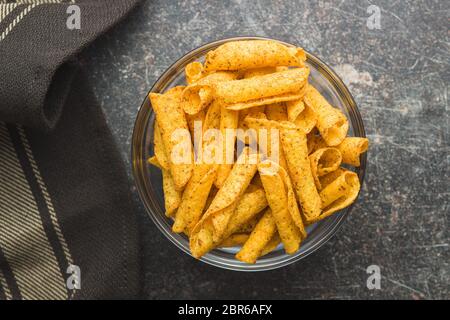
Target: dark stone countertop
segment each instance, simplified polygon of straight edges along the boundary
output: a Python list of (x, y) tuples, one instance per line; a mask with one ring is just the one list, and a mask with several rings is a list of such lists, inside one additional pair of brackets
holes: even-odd
[[(170, 64), (192, 49), (212, 40), (239, 35), (256, 35), (276, 38), (302, 46), (319, 56), (337, 71), (348, 85), (360, 108), (370, 142), (366, 179), (358, 201), (346, 223), (330, 241), (311, 256), (293, 265), (274, 271), (259, 273), (242, 273), (222, 270), (197, 261), (182, 252), (164, 238), (147, 216), (142, 206), (139, 213), (143, 227), (143, 250), (145, 281), (145, 297), (150, 299), (231, 298), (319, 299), (326, 298), (361, 299), (365, 298), (428, 299), (450, 298), (449, 211), (449, 129), (448, 96), (450, 73), (448, 18), (450, 7), (449, 1), (374, 1), (380, 10), (380, 29), (370, 29), (367, 24), (369, 1), (201, 1), (153, 1), (145, 1), (126, 20), (84, 52), (82, 61), (90, 71), (91, 79), (129, 170), (130, 140), (136, 113), (145, 95), (154, 82)], [(381, 290), (368, 290), (366, 269), (371, 263), (381, 267)]]

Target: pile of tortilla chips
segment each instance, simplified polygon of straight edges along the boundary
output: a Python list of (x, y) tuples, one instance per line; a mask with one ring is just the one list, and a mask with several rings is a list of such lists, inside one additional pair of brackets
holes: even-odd
[[(255, 263), (257, 259), (269, 253), (282, 244), (287, 254), (294, 254), (307, 236), (305, 226), (319, 221), (354, 202), (361, 188), (357, 174), (341, 165), (360, 166), (360, 154), (368, 150), (368, 139), (358, 137), (346, 137), (349, 126), (346, 116), (338, 109), (330, 105), (317, 89), (308, 83), (309, 69), (305, 64), (306, 56), (303, 49), (286, 46), (276, 41), (265, 40), (231, 41), (207, 53), (205, 63), (191, 62), (185, 69), (187, 85), (172, 88), (162, 94), (151, 93), (149, 98), (156, 115), (154, 131), (154, 155), (148, 161), (162, 170), (166, 215), (174, 220), (173, 232), (186, 234), (189, 238), (192, 256), (198, 258), (215, 248), (241, 246), (235, 258), (246, 263)], [(240, 129), (255, 132), (257, 149), (250, 146), (251, 134), (242, 138), (227, 133)], [(221, 161), (198, 160), (198, 154), (220, 155)], [(222, 146), (217, 149), (217, 137), (208, 136), (209, 129), (217, 130)], [(270, 131), (272, 135), (263, 142), (258, 133)], [(199, 134), (202, 138), (199, 143), (193, 138)], [(238, 150), (238, 142), (248, 145)], [(279, 148), (269, 142), (277, 140)], [(275, 161), (268, 155), (278, 154)]]

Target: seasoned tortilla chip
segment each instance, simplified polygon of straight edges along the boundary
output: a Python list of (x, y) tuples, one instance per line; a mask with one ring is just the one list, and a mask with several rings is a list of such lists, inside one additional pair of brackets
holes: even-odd
[(239, 73), (238, 72), (230, 71), (219, 71), (211, 73), (210, 73), (203, 78), (198, 81), (198, 84), (209, 85), (214, 85), (221, 82), (234, 80), (238, 78), (239, 77)]
[(303, 49), (286, 46), (278, 42), (271, 40), (245, 40), (243, 41), (236, 41), (225, 43), (214, 50), (207, 53), (205, 64), (205, 70), (209, 72), (217, 70), (236, 70), (265, 67), (286, 66), (303, 66), (306, 59), (306, 55)]
[(186, 87), (187, 86), (174, 86), (176, 87), (169, 88), (164, 94), (164, 95), (173, 97), (178, 99), (183, 91)]
[(177, 208), (178, 208), (181, 201), (181, 192), (176, 189), (174, 182), (169, 170), (162, 168), (156, 157), (157, 156), (153, 156), (148, 159), (148, 163), (149, 163), (159, 168), (162, 172), (163, 188), (165, 208), (165, 213), (167, 217), (174, 217)]
[[(179, 86), (170, 90), (165, 94), (150, 93), (149, 97), (153, 108), (156, 114), (158, 120), (158, 124), (163, 142), (166, 155), (169, 159), (169, 168), (177, 189), (181, 190), (190, 178), (192, 173), (193, 163), (192, 145), (190, 142), (190, 135), (185, 115), (180, 105), (181, 97), (181, 90)], [(184, 150), (182, 154), (179, 153), (180, 145), (184, 145), (187, 147), (182, 149)], [(175, 161), (173, 160), (185, 159), (187, 161)], [(178, 159), (173, 159), (175, 154)]]
[(225, 237), (234, 233), (239, 232), (243, 231), (238, 229), (248, 222), (253, 218), (260, 212), (267, 207), (267, 202), (264, 190), (261, 188), (259, 188), (254, 191), (244, 193), (241, 197), (237, 206), (228, 223), (227, 228), (225, 232)]
[(181, 192), (176, 189), (174, 181), (169, 170), (162, 168), (163, 190), (164, 194), (165, 212), (166, 217), (174, 217), (177, 209), (181, 202)]
[(300, 202), (305, 220), (308, 222), (319, 216), (321, 211), (321, 202), (319, 194), (316, 188), (313, 176), (311, 170), (310, 162), (308, 157), (307, 148), (306, 136), (301, 129), (297, 128), (293, 129), (281, 128), (281, 141), (289, 172), (296, 191), (297, 197)]
[(319, 149), (309, 156), (311, 167), (312, 174), (318, 190), (322, 189), (320, 182), (319, 177), (323, 176), (333, 171), (337, 170), (340, 166), (342, 161), (342, 157), (340, 151), (336, 148), (328, 147)]
[(302, 238), (302, 241), (307, 235), (299, 206), (298, 205), (293, 186), (289, 175), (286, 168), (281, 166), (278, 172), (283, 181), (287, 194), (287, 200), (288, 210), (291, 215), (292, 219), (299, 230)]
[(297, 100), (286, 103), (288, 118), (289, 121), (294, 122), (300, 114), (304, 111), (305, 107), (304, 103), (303, 103), (302, 99), (298, 100)]
[(260, 106), (270, 105), (270, 104), (286, 102), (300, 99), (303, 95), (302, 90), (298, 91), (299, 92), (286, 93), (270, 97), (265, 97), (247, 101), (230, 104), (227, 105), (227, 108), (231, 110), (244, 110), (250, 108), (254, 108)]
[(254, 177), (251, 182), (251, 185), (255, 186), (259, 188), (263, 188), (262, 185), (262, 183), (259, 173), (256, 173)]
[(204, 75), (204, 69), (202, 63), (198, 62), (194, 61), (196, 62), (189, 63), (185, 68), (185, 73), (187, 84), (192, 84), (196, 82), (201, 79)]
[(278, 67), (267, 67), (255, 68), (244, 70), (242, 74), (242, 78), (251, 78), (255, 76), (259, 76), (264, 75), (271, 73), (277, 72), (284, 71), (288, 69), (288, 67), (282, 66)]
[(203, 130), (203, 127), (206, 114), (205, 110), (202, 110), (197, 113), (192, 115), (188, 114), (186, 114), (186, 119), (188, 124), (189, 130), (191, 134), (192, 139), (194, 139), (195, 133), (195, 124), (197, 121), (197, 127), (200, 122)]
[(289, 129), (295, 129), (296, 127), (294, 124), (288, 121), (281, 121), (271, 120), (267, 119), (265, 115), (260, 113), (259, 114), (251, 115), (247, 116), (244, 120), (249, 128), (260, 129), (270, 129), (275, 128), (281, 130), (282, 128)]
[(218, 82), (214, 84), (215, 93), (215, 97), (221, 100), (226, 104), (232, 104), (265, 98), (278, 96), (283, 94), (292, 93), (298, 93), (306, 84), (310, 69), (306, 68), (300, 68), (292, 69), (260, 76), (256, 76), (251, 78), (246, 79)]
[[(218, 247), (221, 248), (228, 248), (232, 247), (241, 246), (247, 241), (250, 235), (250, 233), (237, 233), (232, 235), (223, 241)], [(268, 254), (275, 250), (281, 242), (280, 238), (277, 232), (275, 234), (266, 245), (262, 251), (260, 256), (263, 256)], [(257, 222), (256, 224), (255, 222), (255, 228), (256, 226)]]
[(338, 109), (331, 106), (325, 98), (321, 95), (319, 91), (312, 86), (308, 84), (306, 88), (306, 91), (304, 99), (305, 104), (313, 110), (317, 118), (317, 123), (316, 125), (319, 130), (321, 135), (326, 142), (328, 146), (335, 146), (341, 143), (347, 135), (349, 124), (344, 114)]
[[(238, 128), (240, 128), (244, 130), (248, 130), (249, 129), (245, 122), (245, 118), (248, 116), (252, 117), (256, 117), (259, 114), (264, 114), (265, 110), (265, 106), (264, 105), (256, 107), (250, 108), (249, 108), (239, 111), (239, 119)], [(248, 139), (246, 139), (246, 143), (249, 144)]]
[(181, 203), (178, 209), (174, 223), (172, 228), (173, 232), (180, 233), (186, 230), (190, 233), (200, 219), (213, 183), (217, 169), (217, 165), (197, 164), (194, 168), (192, 176), (186, 186), (182, 196)]
[(162, 169), (162, 168), (157, 158), (155, 157), (157, 156), (153, 156), (149, 158), (148, 158), (147, 162), (152, 165), (160, 169)]
[(210, 250), (221, 241), (220, 237), (225, 233), (228, 222), (235, 209), (238, 204), (240, 198), (247, 188), (257, 169), (257, 154), (251, 154), (248, 148), (245, 147), (223, 185), (218, 191), (210, 206), (194, 229), (191, 234), (190, 243), (191, 252), (193, 256), (198, 258)]
[(247, 233), (238, 233), (231, 235), (220, 243), (218, 246), (220, 248), (226, 248), (240, 246), (244, 244), (248, 239), (249, 238), (249, 234)]
[(188, 125), (192, 141), (193, 141), (194, 153), (195, 159), (195, 163), (199, 162), (200, 155), (199, 153), (201, 145), (199, 142), (202, 141), (203, 127), (205, 116), (205, 110), (201, 110), (201, 111), (193, 115), (186, 114), (186, 118)]
[[(284, 180), (287, 174), (285, 176), (281, 173), (285, 170), (274, 163), (269, 163), (269, 161), (264, 161), (258, 165), (258, 169), (266, 194), (267, 201), (272, 211), (272, 214), (275, 220), (280, 237), (284, 245), (285, 250), (288, 254), (292, 254), (298, 250), (302, 239), (306, 236), (300, 214), (292, 187), (288, 191), (288, 186)], [(294, 220), (294, 215), (296, 218), (296, 222), (300, 221), (300, 225), (303, 230), (300, 230)]]
[(267, 158), (276, 163), (280, 164), (282, 167), (287, 168), (286, 161), (284, 156), (283, 151), (280, 145), (280, 128), (285, 126), (294, 128), (294, 125), (286, 121), (282, 121), (280, 122), (266, 119), (265, 114), (256, 114), (247, 116), (244, 122), (248, 128), (255, 130), (257, 134), (257, 140), (260, 152)]
[(206, 203), (204, 207), (203, 213), (205, 213), (211, 204), (217, 193), (218, 189), (213, 185), (209, 193)]
[(212, 101), (214, 97), (214, 92), (213, 88), (209, 85), (202, 84), (198, 83), (194, 83), (186, 87), (183, 93), (182, 102), (182, 108), (186, 114), (195, 114), (208, 106)]
[(326, 143), (320, 135), (316, 127), (311, 132), (307, 134), (307, 140), (308, 154), (311, 154), (321, 148), (323, 148), (328, 147)]
[(162, 138), (160, 130), (157, 119), (154, 124), (154, 137), (153, 141), (154, 145), (154, 150), (155, 156), (158, 161), (158, 162), (162, 168), (169, 170), (170, 168), (170, 163), (167, 157)]
[(273, 217), (270, 209), (267, 209), (263, 216), (258, 223), (246, 242), (241, 249), (236, 255), (236, 259), (240, 260), (240, 261), (252, 264), (256, 262), (257, 258), (260, 257), (264, 249), (276, 233), (277, 231), (277, 226)]
[(282, 121), (287, 121), (288, 119), (286, 107), (287, 106), (283, 103), (276, 103), (266, 106), (265, 112), (269, 120)]
[[(342, 163), (348, 164), (357, 167), (360, 165), (360, 155), (367, 151), (369, 142), (367, 138), (357, 137), (346, 137), (339, 145), (335, 146), (342, 154)], [(323, 138), (319, 135), (308, 135), (308, 149), (311, 154), (319, 149), (327, 147), (327, 144)]]
[(348, 170), (341, 167), (336, 170), (329, 173), (323, 176), (319, 177), (320, 183), (322, 187), (322, 189), (329, 185), (332, 182), (344, 173), (344, 172)]
[(306, 106), (302, 100), (297, 100), (293, 101), (286, 102), (288, 118), (288, 120), (294, 123), (298, 127), (303, 129), (304, 133), (308, 134), (315, 126), (317, 122), (316, 116), (312, 108), (307, 105)]
[(281, 242), (281, 240), (279, 234), (276, 232), (274, 236), (272, 238), (267, 244), (261, 253), (261, 256), (264, 256), (270, 253), (276, 249)]
[(219, 72), (211, 73), (194, 83), (189, 85), (183, 90), (182, 97), (182, 107), (186, 114), (195, 114), (207, 107), (210, 104), (214, 97), (214, 85), (221, 82), (226, 81), (234, 80), (238, 77), (238, 73), (234, 72), (221, 71)]
[[(238, 227), (235, 232), (236, 233), (248, 233), (248, 234), (252, 232), (256, 225), (259, 221), (261, 217), (261, 215), (259, 212), (257, 215), (253, 217), (249, 220), (243, 224)], [(229, 223), (230, 224), (231, 222), (231, 218)], [(227, 232), (228, 230), (228, 225), (227, 227)]]
[(316, 222), (327, 217), (336, 212), (348, 206), (354, 202), (358, 195), (360, 188), (360, 182), (357, 174), (351, 171), (346, 170), (333, 181), (321, 190), (320, 195), (322, 201), (323, 209), (323, 213), (312, 222)]
[[(247, 145), (251, 145), (256, 146), (257, 138), (257, 132), (252, 131), (246, 124), (245, 119), (247, 116), (252, 117), (257, 117), (262, 114), (265, 118), (264, 110), (265, 112), (265, 106), (259, 106), (254, 108), (244, 109), (239, 112), (239, 118), (237, 135), (237, 139), (241, 140)], [(241, 131), (238, 130), (241, 129)]]
[(233, 166), (235, 151), (234, 147), (236, 139), (236, 135), (231, 133), (236, 133), (229, 130), (235, 130), (238, 125), (239, 115), (237, 111), (229, 110), (222, 106), (221, 106), (220, 129), (222, 136), (222, 157), (218, 169), (216, 179), (214, 183), (216, 187), (220, 189), (224, 182), (227, 178)]
[(355, 137), (346, 137), (336, 148), (341, 152), (342, 156), (342, 162), (356, 167), (360, 167), (360, 155), (365, 152), (366, 152), (368, 148), (369, 142), (367, 138)]
[(209, 129), (219, 129), (220, 127), (221, 110), (221, 106), (220, 102), (215, 100), (210, 105), (207, 110), (203, 126), (203, 132), (205, 132)]

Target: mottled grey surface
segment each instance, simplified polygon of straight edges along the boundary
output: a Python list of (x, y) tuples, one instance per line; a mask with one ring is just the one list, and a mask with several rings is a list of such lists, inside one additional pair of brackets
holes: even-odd
[[(192, 49), (206, 42), (221, 38), (242, 35), (254, 35), (272, 37), (300, 45), (315, 53), (335, 69), (349, 86), (360, 108), (371, 144), (368, 156), (368, 168), (362, 192), (352, 214), (335, 237), (310, 257), (289, 267), (269, 272), (249, 274), (221, 270), (196, 261), (183, 253), (162, 236), (141, 207), (144, 247), (145, 297), (150, 299), (171, 298), (376, 298), (435, 299), (450, 298), (449, 211), (449, 117), (448, 113), (449, 65), (449, 23), (450, 3), (446, 1), (258, 1), (161, 1), (145, 2), (124, 22), (86, 51), (82, 58), (90, 71), (91, 79), (128, 166), (131, 135), (136, 112), (149, 88), (170, 64)], [(367, 290), (366, 285), (366, 268), (372, 264), (380, 265), (382, 275), (381, 290)], [(380, 30), (367, 27), (367, 9), (373, 3), (381, 9)]]

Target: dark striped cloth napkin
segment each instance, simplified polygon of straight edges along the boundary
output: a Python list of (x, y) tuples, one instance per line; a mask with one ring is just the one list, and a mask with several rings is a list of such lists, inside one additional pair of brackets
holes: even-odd
[(139, 255), (139, 241), (135, 207), (130, 197), (127, 176), (101, 109), (77, 64), (76, 54), (126, 15), (136, 4), (137, 0), (15, 1), (0, 0), (0, 299), (105, 299), (138, 298), (140, 288)]

